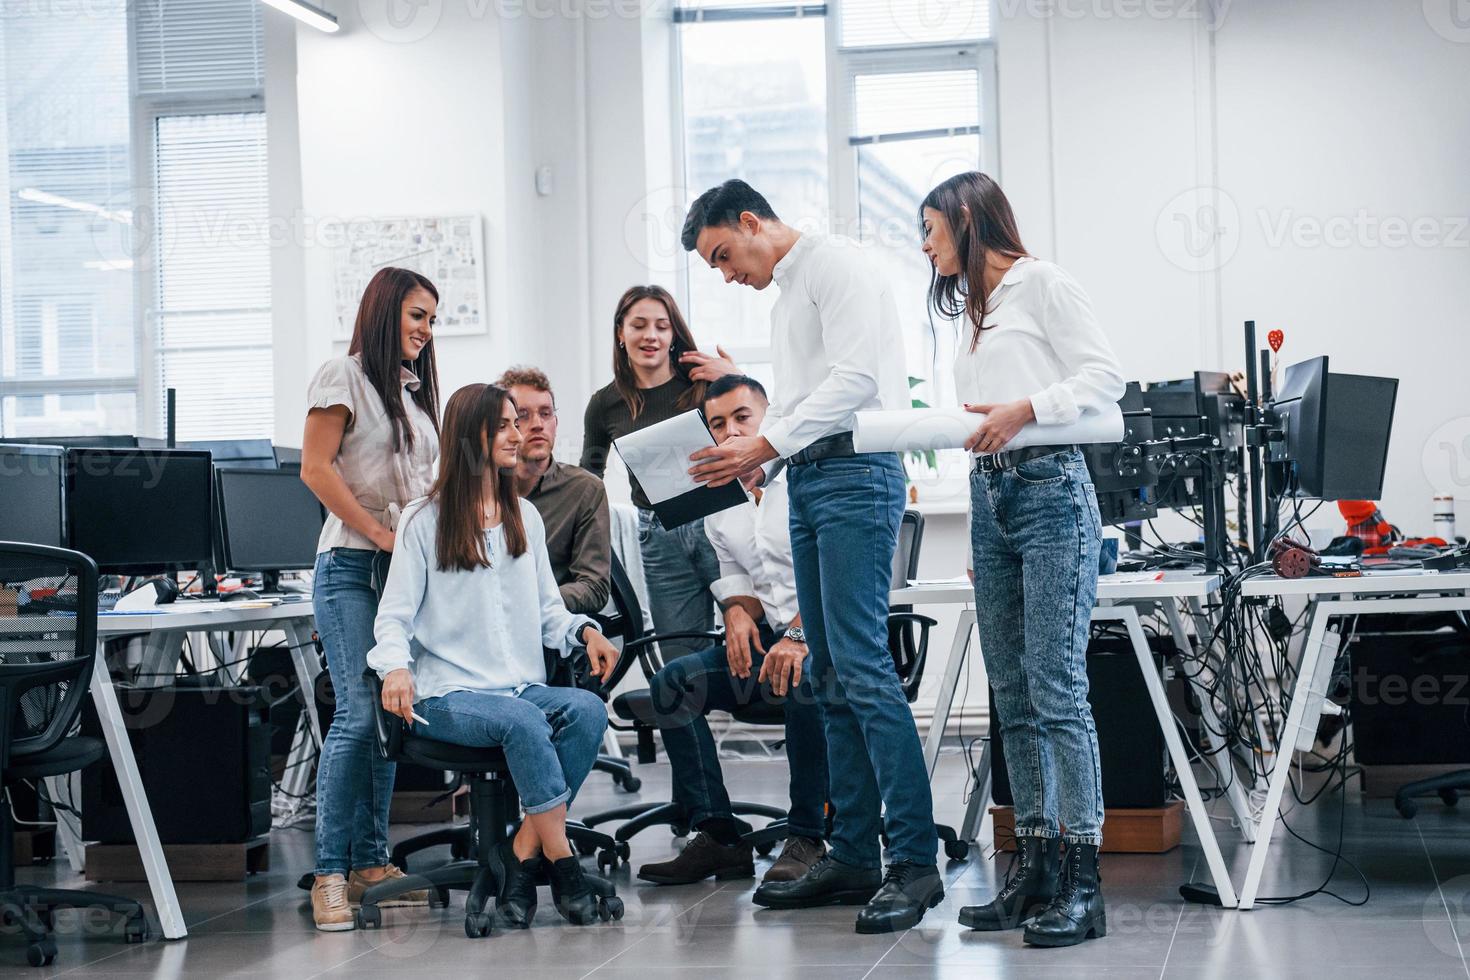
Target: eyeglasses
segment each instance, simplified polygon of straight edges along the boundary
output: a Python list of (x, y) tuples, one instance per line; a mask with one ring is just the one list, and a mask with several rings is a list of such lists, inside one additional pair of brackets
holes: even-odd
[[(541, 408), (535, 413), (536, 417), (543, 423), (548, 423), (556, 418), (556, 410), (553, 408)], [(517, 411), (517, 419), (518, 423), (524, 423), (530, 418), (532, 413), (526, 409), (522, 409)]]

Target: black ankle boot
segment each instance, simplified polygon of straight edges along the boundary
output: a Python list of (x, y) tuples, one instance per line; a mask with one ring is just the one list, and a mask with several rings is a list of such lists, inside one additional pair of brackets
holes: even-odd
[(500, 888), (496, 903), (496, 909), (502, 919), (511, 927), (524, 929), (529, 928), (535, 915), (537, 904), (537, 884), (545, 875), (543, 858), (537, 857), (522, 861), (516, 857), (511, 840), (506, 840), (496, 847), (499, 868)]
[(1011, 874), (993, 900), (988, 904), (962, 907), (958, 919), (959, 923), (973, 930), (996, 931), (1016, 928), (1047, 907), (1055, 895), (1060, 866), (1060, 841), (1055, 838), (1023, 836), (1016, 839), (1016, 862)]
[(599, 899), (597, 886), (585, 875), (576, 855), (549, 862), (549, 875), (554, 903), (559, 913), (573, 925), (586, 925), (596, 922), (599, 917)]
[(1063, 858), (1056, 895), (1048, 906), (1025, 930), (1023, 938), (1026, 943), (1037, 946), (1056, 947), (1076, 945), (1090, 938), (1101, 938), (1107, 935), (1104, 902), (1101, 894), (1097, 844), (1069, 843)]

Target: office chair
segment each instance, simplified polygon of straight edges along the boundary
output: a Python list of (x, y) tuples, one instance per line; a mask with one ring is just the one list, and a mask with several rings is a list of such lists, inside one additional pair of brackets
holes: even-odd
[[(491, 932), (493, 916), (485, 909), (498, 893), (500, 883), (491, 857), (497, 845), (511, 837), (520, 821), (519, 798), (501, 748), (468, 748), (414, 734), (406, 729), (401, 719), (382, 708), (381, 681), (371, 668), (364, 673), (373, 693), (375, 726), (379, 749), (387, 759), (455, 772), (470, 785), (470, 822), (465, 850), (475, 857), (371, 886), (365, 891), (355, 918), (359, 928), (376, 928), (382, 924), (379, 903), (412, 891), (426, 889), (432, 893), (431, 904), (447, 907), (450, 889), (467, 891), (464, 929), (468, 938), (482, 938)], [(624, 905), (610, 882), (594, 876), (588, 876), (599, 893), (598, 909), (601, 920), (623, 919)]]
[(105, 909), (123, 918), (125, 942), (134, 943), (148, 939), (149, 929), (143, 906), (134, 900), (88, 891), (55, 889), (16, 884), (13, 851), (14, 825), (9, 797), (11, 786), (75, 772), (107, 756), (103, 740), (75, 734), (79, 712), (92, 682), (96, 655), (97, 611), (97, 568), (90, 558), (78, 552), (26, 544), (0, 543), (0, 778), (6, 798), (0, 809), (0, 924), (9, 929), (19, 924), (28, 942), (27, 960), (34, 967), (50, 965), (56, 956), (53, 915), (56, 908)]
[[(408, 855), (439, 845), (449, 845), (452, 860), (467, 859), (474, 854), (472, 819), (469, 825), (444, 828), (417, 835), (393, 847), (390, 860), (401, 869), (408, 871)], [(611, 836), (593, 829), (583, 821), (568, 818), (566, 826), (567, 836), (581, 854), (599, 853), (599, 868), (616, 866), (619, 851), (627, 852), (627, 844), (620, 845)], [(578, 686), (580, 675), (585, 677), (586, 653), (574, 653), (572, 657), (562, 659), (555, 651), (545, 650), (547, 683), (551, 686)], [(585, 685), (594, 690), (606, 700), (607, 694), (591, 684)], [(381, 708), (380, 699), (376, 693), (375, 707)], [(457, 783), (449, 793), (457, 792)]]
[[(702, 639), (716, 645), (724, 640), (721, 632), (690, 631), (655, 634), (645, 628), (638, 598), (630, 579), (616, 554), (612, 558), (611, 593), (622, 635), (622, 657), (605, 687), (608, 692), (616, 688), (636, 660), (649, 682), (665, 663), (656, 646), (660, 641)], [(598, 856), (599, 869), (615, 866), (617, 858), (627, 863), (630, 853), (629, 839), (647, 827), (669, 825), (677, 837), (687, 835), (689, 828), (683, 807), (672, 802), (653, 804), (644, 802), (626, 805), (586, 816), (583, 822), (590, 827), (616, 820), (625, 820), (613, 834), (616, 844), (612, 863), (605, 864), (605, 853)], [(657, 727), (650, 690), (646, 687), (624, 693), (613, 699), (613, 729), (634, 732), (637, 738), (637, 759), (640, 764), (651, 764), (658, 758), (654, 737)], [(784, 715), (779, 705), (756, 704), (735, 714), (735, 718), (754, 724), (784, 725)], [(787, 816), (783, 808), (734, 800), (731, 808), (737, 816), (761, 816), (779, 820)], [(762, 845), (761, 855), (769, 854), (775, 842)], [(777, 840), (785, 840), (784, 832)]]

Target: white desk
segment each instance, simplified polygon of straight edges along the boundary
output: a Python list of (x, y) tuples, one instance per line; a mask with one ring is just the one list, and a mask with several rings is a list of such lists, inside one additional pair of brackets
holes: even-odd
[[(1220, 575), (1171, 570), (1155, 581), (1130, 581), (1118, 575), (1099, 578), (1098, 603), (1092, 613), (1092, 622), (1106, 621), (1121, 622), (1127, 630), (1171, 758), (1186, 799), (1186, 803), (1223, 906), (1234, 907), (1237, 899), (1202, 797), (1139, 618), (1139, 607), (1152, 608), (1162, 605), (1170, 612), (1177, 643), (1184, 640), (1177, 604), (1187, 601), (1198, 616), (1202, 614), (1202, 602), (1220, 589)], [(947, 584), (935, 586), (912, 586), (890, 592), (890, 605), (963, 604), (925, 748), (925, 761), (932, 778), (950, 709), (969, 650), (976, 621), (973, 590), (969, 585)], [(1244, 807), (1244, 793), (1236, 787), (1240, 799), (1231, 802)], [(972, 801), (970, 823), (978, 808)], [(1221, 778), (1232, 787), (1237, 780)]]
[[(318, 731), (313, 687), (320, 668), (312, 646), (312, 604), (309, 599), (263, 608), (241, 608), (239, 604), (184, 600), (159, 610), (121, 614), (103, 613), (98, 620), (98, 651), (91, 692), (112, 763), (125, 803), (165, 939), (185, 938), (187, 932), (148, 801), (144, 791), (115, 690), (103, 656), (103, 640), (123, 635), (147, 634), (149, 638), (143, 669), (171, 671), (176, 666), (185, 633), (278, 629), (286, 632), (314, 734)], [(58, 821), (58, 834), (74, 870), (82, 871), (83, 845), (66, 821)], [(50, 780), (53, 797), (59, 786)]]
[(1242, 597), (1301, 597), (1308, 601), (1308, 625), (1284, 729), (1278, 741), (1268, 785), (1268, 791), (1239, 902), (1241, 910), (1254, 907), (1289, 774), (1292, 750), (1304, 725), (1316, 730), (1317, 718), (1304, 718), (1308, 700), (1316, 700), (1311, 688), (1330, 622), (1334, 617), (1362, 614), (1404, 614), (1452, 611), (1470, 612), (1470, 572), (1441, 573), (1422, 571), (1406, 574), (1397, 573), (1348, 578), (1314, 577), (1290, 580), (1269, 576), (1248, 579), (1241, 588)]

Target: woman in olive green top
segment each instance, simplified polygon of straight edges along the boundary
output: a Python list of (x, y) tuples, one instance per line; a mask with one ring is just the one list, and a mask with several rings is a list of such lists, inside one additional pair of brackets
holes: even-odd
[[(579, 465), (603, 477), (613, 440), (701, 406), (705, 382), (735, 369), (727, 360), (700, 354), (673, 297), (660, 286), (634, 286), (619, 300), (614, 319), (613, 382), (592, 395), (584, 415), (584, 447)], [(714, 627), (714, 608), (709, 586), (719, 578), (718, 562), (700, 520), (671, 530), (663, 527), (642, 489), (630, 474), (633, 501), (639, 510), (639, 543), (654, 628), (659, 632), (708, 631)], [(696, 640), (663, 644), (665, 658), (691, 652), (699, 645)]]

